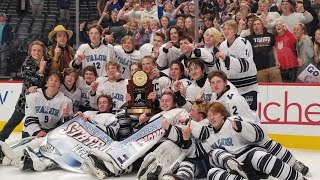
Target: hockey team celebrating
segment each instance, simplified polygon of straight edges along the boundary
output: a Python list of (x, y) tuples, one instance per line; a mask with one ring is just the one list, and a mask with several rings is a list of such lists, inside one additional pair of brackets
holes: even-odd
[[(111, 42), (110, 34), (104, 34), (103, 28), (98, 24), (89, 25), (87, 29), (89, 40), (74, 51), (67, 44), (73, 33), (60, 25), (49, 33), (49, 38), (54, 44), (48, 51), (42, 42), (34, 41), (29, 45), (28, 56), (22, 66), (23, 86), (14, 113), (0, 134), (0, 164), (16, 166), (22, 170), (44, 171), (58, 166), (54, 159), (41, 155), (39, 149), (43, 144), (44, 139), (51, 131), (78, 116), (84, 121), (88, 121), (101, 130), (112, 139), (120, 142), (149, 126), (160, 119), (161, 128), (158, 132), (161, 136), (158, 141), (143, 152), (133, 163), (122, 169), (116, 166), (108, 150), (104, 151), (94, 148), (87, 153), (82, 162), (81, 170), (103, 179), (120, 176), (126, 173), (137, 173), (137, 179), (191, 180), (197, 178), (206, 178), (210, 180), (237, 180), (248, 179), (252, 180), (265, 179), (271, 176), (283, 180), (304, 180), (309, 168), (301, 162), (287, 149), (276, 141), (270, 139), (257, 114), (257, 97), (258, 91), (257, 70), (254, 60), (253, 47), (248, 39), (238, 36), (239, 24), (234, 20), (229, 20), (224, 22), (220, 29), (209, 27), (203, 34), (203, 46), (195, 45), (196, 40), (187, 33), (181, 34), (179, 25), (166, 29), (167, 35), (160, 31), (152, 33), (151, 44), (144, 44), (137, 50), (136, 39), (129, 35), (124, 36), (118, 46)], [(136, 71), (144, 71), (152, 83), (153, 91), (146, 95), (146, 99), (151, 101), (153, 114), (142, 112), (139, 116), (126, 113), (128, 102), (133, 100), (128, 89), (129, 82)], [(5, 142), (13, 130), (25, 117), (22, 133), (22, 140), (11, 145)], [(172, 1), (165, 3), (164, 7), (169, 12), (168, 4)], [(124, 151), (126, 147), (124, 146), (117, 151)]]

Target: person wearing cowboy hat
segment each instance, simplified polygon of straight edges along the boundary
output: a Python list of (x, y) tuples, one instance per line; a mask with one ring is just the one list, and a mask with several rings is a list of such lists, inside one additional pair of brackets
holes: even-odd
[(63, 72), (64, 69), (68, 67), (75, 54), (74, 50), (71, 46), (67, 44), (68, 40), (72, 37), (73, 33), (71, 30), (66, 30), (64, 26), (60, 25), (58, 25), (49, 33), (48, 38), (52, 43), (54, 43), (49, 49), (48, 54), (49, 56), (52, 60), (51, 71), (58, 71)]
[(9, 43), (12, 41), (13, 37), (12, 28), (6, 21), (6, 14), (4, 13), (0, 13), (0, 74), (7, 74), (7, 60), (6, 58), (9, 52), (10, 51), (6, 51), (9, 49)]

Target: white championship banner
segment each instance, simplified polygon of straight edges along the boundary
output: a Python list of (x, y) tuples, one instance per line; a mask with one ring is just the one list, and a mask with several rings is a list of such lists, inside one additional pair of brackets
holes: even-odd
[(141, 157), (150, 149), (164, 136), (165, 132), (160, 125), (163, 120), (165, 118), (161, 115), (148, 124), (144, 126), (129, 137), (123, 141), (119, 142), (114, 141), (107, 150), (107, 154), (111, 157), (113, 161), (112, 163), (120, 170), (124, 170), (140, 157)]
[(119, 169), (125, 169), (136, 160), (143, 155), (159, 141), (163, 136), (165, 132), (161, 127), (161, 123), (164, 117), (160, 116), (136, 132), (123, 141), (118, 142), (113, 140), (104, 132), (89, 122), (78, 117), (76, 117), (60, 126), (48, 133), (45, 140), (40, 148), (40, 152), (45, 156), (51, 159), (60, 165), (64, 169), (75, 172), (82, 172), (81, 165), (90, 150), (94, 148), (106, 152), (113, 160), (113, 164)]
[(80, 117), (75, 117), (75, 118), (67, 122), (48, 133), (41, 147), (40, 148), (40, 152), (45, 156), (51, 159), (60, 165), (64, 169), (71, 171), (78, 172), (82, 172), (80, 168), (82, 163), (90, 150), (91, 148), (96, 148), (102, 151), (106, 150), (113, 141), (107, 134), (98, 128), (93, 124), (85, 120)]
[(320, 83), (320, 72), (314, 65), (310, 63), (301, 73), (298, 77), (299, 80), (306, 83)]

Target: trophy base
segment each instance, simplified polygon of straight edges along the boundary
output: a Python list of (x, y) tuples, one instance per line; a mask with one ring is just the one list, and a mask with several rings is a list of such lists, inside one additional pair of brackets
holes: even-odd
[(147, 108), (130, 108), (132, 109), (128, 109), (126, 110), (127, 114), (141, 114), (146, 112), (147, 114), (151, 114), (152, 112), (152, 110)]

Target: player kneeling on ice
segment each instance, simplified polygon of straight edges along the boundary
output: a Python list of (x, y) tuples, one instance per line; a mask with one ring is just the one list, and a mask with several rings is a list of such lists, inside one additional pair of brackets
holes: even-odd
[[(196, 154), (196, 159), (190, 155), (182, 161), (178, 168), (177, 172), (173, 173), (168, 173), (161, 177), (164, 180), (177, 180), (175, 179), (191, 180), (195, 178), (205, 178), (208, 172), (211, 167), (209, 160), (209, 154), (205, 153), (203, 155), (197, 156)], [(209, 121), (207, 118), (207, 114), (206, 109), (209, 103), (201, 103), (195, 102), (192, 106), (190, 114), (191, 116), (191, 120), (187, 119), (180, 119), (181, 124), (192, 126), (192, 140), (198, 142), (202, 142), (209, 138), (210, 134), (210, 130), (208, 126), (210, 125)], [(163, 123), (163, 127), (166, 131), (166, 134), (168, 134), (168, 138), (174, 141), (179, 142), (183, 142), (182, 126), (178, 127), (174, 127), (174, 126)], [(232, 158), (225, 159), (225, 167), (229, 171), (233, 171), (238, 173), (245, 177), (247, 177), (245, 173), (241, 168), (241, 167), (235, 158), (231, 157)], [(227, 164), (232, 164), (233, 166), (232, 168)], [(181, 137), (181, 140), (177, 139)]]
[[(237, 120), (233, 117), (229, 117), (229, 112), (221, 103), (215, 102), (209, 105), (207, 109), (207, 114), (212, 130), (209, 138), (203, 142), (195, 142), (190, 139), (191, 134), (191, 130), (190, 126), (187, 126), (182, 129), (183, 138), (184, 142), (182, 147), (190, 150), (189, 155), (200, 156), (210, 152), (210, 159), (213, 167), (209, 172), (207, 176), (209, 180), (223, 180), (244, 179), (243, 177), (229, 172), (223, 169), (224, 165), (224, 159), (236, 157), (239, 162), (243, 163), (243, 168), (249, 179), (260, 179), (261, 176), (268, 175), (281, 179), (290, 180), (303, 180), (305, 179), (302, 174), (294, 169), (286, 163), (269, 153), (264, 149), (258, 146), (259, 142), (263, 140), (265, 135), (259, 125)], [(225, 149), (220, 151), (219, 149)]]
[[(183, 179), (185, 180), (197, 178), (205, 178), (209, 168), (207, 168), (209, 165), (209, 159), (207, 155), (203, 157), (195, 159), (197, 158), (185, 158), (186, 152), (180, 149), (183, 140), (181, 127), (186, 125), (190, 120), (180, 116), (178, 125), (173, 125), (166, 121), (162, 121), (162, 127), (165, 131), (165, 137), (167, 137), (172, 141), (166, 141), (159, 146), (156, 150), (149, 154), (145, 157), (140, 169), (138, 173), (138, 177), (140, 180), (147, 179), (157, 179), (156, 175), (159, 179)], [(198, 129), (209, 124), (205, 110), (206, 106), (206, 103), (194, 103), (191, 108), (191, 113), (190, 113), (192, 121), (199, 122), (200, 127)], [(193, 136), (198, 140), (207, 139), (209, 135), (209, 131), (202, 131), (198, 130), (200, 131), (194, 133), (197, 137)], [(173, 174), (177, 168), (178, 168), (178, 172), (175, 174)]]
[[(22, 136), (22, 140), (10, 147), (7, 143), (1, 142), (0, 147), (0, 159), (4, 165), (14, 165), (22, 169), (27, 169), (32, 166), (32, 162), (29, 158), (29, 153), (32, 149), (39, 148), (43, 140), (43, 138), (47, 133), (66, 121), (68, 121), (73, 114), (72, 107), (72, 101), (61, 92), (59, 90), (60, 86), (63, 82), (63, 75), (59, 72), (54, 72), (49, 75), (46, 87), (42, 89), (37, 89), (37, 92), (30, 94), (26, 96), (26, 118), (23, 129)], [(44, 168), (40, 166), (34, 166), (33, 169), (36, 170), (41, 170)]]
[[(96, 149), (92, 149), (89, 153), (82, 166), (85, 168), (89, 167), (91, 169), (91, 173), (98, 177), (100, 179), (104, 179), (108, 177), (112, 177), (121, 175), (132, 171), (132, 163), (136, 161), (138, 158), (142, 157), (147, 154), (150, 149), (158, 146), (161, 139), (165, 133), (161, 127), (161, 123), (165, 120), (174, 125), (178, 122), (180, 116), (187, 119), (188, 114), (186, 110), (179, 108), (175, 108), (175, 97), (173, 93), (169, 92), (164, 92), (161, 97), (160, 102), (160, 107), (162, 111), (159, 113), (154, 115), (149, 119), (145, 113), (141, 114), (139, 118), (139, 123), (142, 127), (128, 138), (122, 141), (110, 145), (111, 147), (105, 152), (100, 151)], [(162, 171), (156, 165), (155, 168), (147, 170), (154, 171)], [(140, 166), (137, 162), (135, 166), (139, 167)], [(125, 161), (121, 160), (125, 157)], [(149, 166), (144, 166), (147, 168)]]
[[(237, 90), (228, 85), (227, 76), (223, 71), (217, 70), (208, 75), (208, 79), (211, 87), (214, 93), (213, 93), (211, 101), (214, 102), (219, 102), (223, 104), (229, 112), (230, 112), (231, 116), (240, 116), (241, 120), (253, 123), (260, 124), (260, 119), (256, 112), (252, 111), (245, 98), (238, 93)], [(265, 139), (259, 142), (260, 146), (265, 148), (268, 152), (280, 159), (291, 166), (296, 170), (300, 172), (304, 175), (308, 174), (309, 168), (301, 162), (297, 160), (293, 154), (287, 149), (279, 143), (269, 138), (266, 133)]]
[[(83, 113), (79, 112), (75, 114), (82, 116), (85, 119), (89, 120), (93, 123), (99, 128), (103, 130), (107, 135), (113, 139), (115, 139), (116, 136), (119, 129), (119, 125), (117, 117), (115, 114), (108, 113), (110, 110), (112, 106), (112, 99), (110, 96), (104, 95), (100, 95), (97, 100), (98, 108), (99, 111), (87, 111)], [(26, 169), (32, 169), (37, 171), (41, 171), (54, 167), (56, 167), (56, 165), (53, 161), (46, 157), (44, 157), (41, 153), (37, 153), (31, 148), (29, 147), (25, 149), (25, 154), (23, 158), (23, 162), (21, 162), (21, 168)]]

